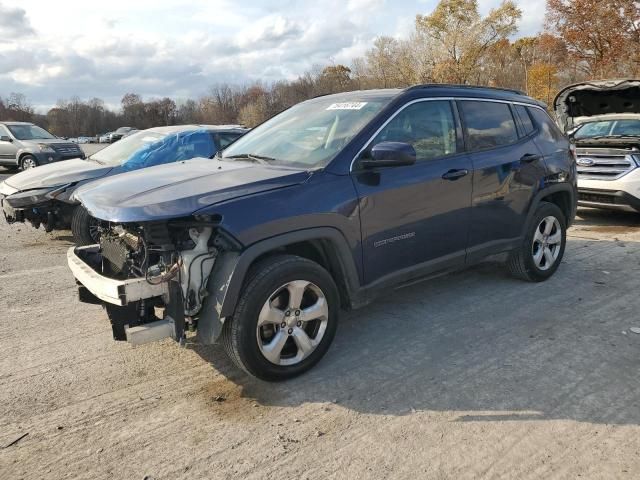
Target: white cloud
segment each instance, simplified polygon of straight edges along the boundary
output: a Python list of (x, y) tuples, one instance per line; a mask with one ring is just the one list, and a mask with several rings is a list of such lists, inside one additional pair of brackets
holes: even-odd
[[(377, 35), (409, 36), (416, 13), (427, 13), (436, 5), (437, 0), (393, 0), (320, 0), (316, 2), (294, 2), (290, 0), (246, 0), (240, 4), (229, 0), (213, 0), (185, 2), (178, 0), (112, 0), (98, 9), (95, 3), (84, 0), (60, 0), (53, 2), (38, 0), (0, 0), (0, 97), (13, 91), (24, 92), (35, 104), (50, 106), (58, 99), (77, 95), (83, 98), (102, 97), (109, 104), (117, 104), (124, 93), (135, 92), (145, 96), (198, 96), (216, 82), (242, 83), (257, 79), (268, 81), (296, 77), (315, 66), (332, 62), (349, 64), (353, 58), (362, 55)], [(545, 0), (528, 0), (523, 9), (522, 32), (530, 34), (541, 26)], [(500, 0), (479, 0), (483, 12), (498, 4)]]
[(26, 16), (26, 12), (23, 8), (7, 6), (0, 4), (0, 43), (10, 42), (12, 37), (21, 36), (30, 36), (34, 33), (29, 21)]

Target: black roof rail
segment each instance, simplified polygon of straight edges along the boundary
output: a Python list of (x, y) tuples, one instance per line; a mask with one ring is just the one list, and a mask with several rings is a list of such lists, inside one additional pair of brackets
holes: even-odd
[(470, 89), (483, 89), (500, 91), (522, 95), (527, 96), (526, 92), (520, 90), (501, 87), (496, 87), (476, 85), (460, 84), (433, 83), (432, 83), (425, 84), (420, 84), (409, 87), (405, 90), (412, 90), (424, 88), (435, 87), (451, 88)]

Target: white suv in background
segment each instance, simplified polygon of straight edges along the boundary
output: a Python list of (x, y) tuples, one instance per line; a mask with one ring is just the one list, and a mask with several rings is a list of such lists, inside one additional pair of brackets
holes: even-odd
[(611, 80), (584, 83), (570, 86), (561, 91), (554, 101), (554, 109), (559, 123), (571, 136), (576, 148), (578, 176), (578, 203), (582, 206), (615, 210), (640, 211), (640, 80)]

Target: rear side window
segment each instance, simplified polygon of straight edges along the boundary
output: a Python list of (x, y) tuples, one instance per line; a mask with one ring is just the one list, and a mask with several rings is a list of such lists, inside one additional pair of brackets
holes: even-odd
[(482, 150), (512, 144), (518, 141), (518, 136), (514, 119), (508, 104), (504, 103), (473, 101), (461, 101), (460, 104), (466, 128), (468, 147), (471, 150)]
[(526, 107), (522, 105), (514, 105), (515, 110), (520, 120), (520, 124), (522, 129), (522, 136), (525, 137), (531, 135), (535, 131), (535, 127), (530, 116)]

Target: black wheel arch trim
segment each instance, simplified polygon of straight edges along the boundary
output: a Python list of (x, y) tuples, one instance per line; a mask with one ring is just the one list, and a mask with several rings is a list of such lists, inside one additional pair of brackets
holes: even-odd
[(328, 241), (329, 248), (334, 250), (336, 263), (333, 267), (339, 267), (349, 293), (356, 291), (360, 285), (359, 277), (348, 242), (340, 231), (332, 227), (315, 227), (307, 229), (286, 233), (257, 242), (246, 249), (241, 253), (227, 285), (227, 291), (221, 311), (221, 317), (232, 315), (236, 302), (239, 297), (240, 291), (248, 270), (255, 260), (264, 254), (282, 247), (306, 241), (319, 240)]
[(572, 224), (576, 214), (577, 208), (577, 189), (574, 184), (566, 183), (559, 183), (557, 184), (551, 184), (539, 190), (531, 201), (526, 220), (523, 227), (523, 234), (524, 236), (531, 220), (540, 202), (551, 195), (558, 193), (568, 193), (570, 198), (570, 215), (565, 219), (567, 224), (567, 228)]
[(331, 251), (328, 259), (332, 269), (338, 269), (339, 278), (334, 278), (339, 287), (345, 289), (350, 305), (360, 289), (360, 280), (350, 247), (344, 235), (334, 227), (314, 227), (278, 235), (256, 242), (241, 252), (227, 251), (219, 256), (207, 286), (208, 294), (204, 302), (198, 322), (198, 341), (203, 344), (213, 344), (221, 334), (223, 318), (233, 316), (244, 283), (251, 266), (259, 257), (283, 247), (307, 241), (322, 241)]

